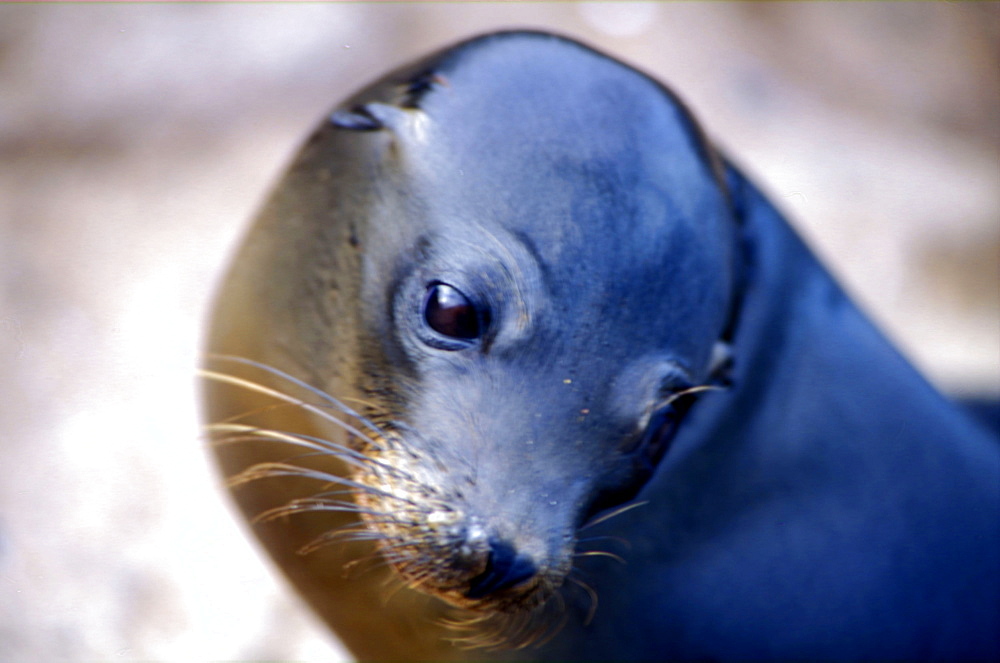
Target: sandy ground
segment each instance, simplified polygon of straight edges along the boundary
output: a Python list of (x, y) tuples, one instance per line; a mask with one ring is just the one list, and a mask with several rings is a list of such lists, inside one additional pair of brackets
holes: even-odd
[(692, 105), (712, 137), (761, 181), (817, 251), (915, 363), (946, 391), (1000, 395), (1000, 127), (999, 6), (991, 3), (845, 4), (479, 4), (113, 5), (0, 5), (0, 661), (77, 660), (339, 659), (347, 656), (290, 593), (235, 522), (199, 439), (194, 367), (212, 286), (246, 223), (304, 134), (340, 98), (396, 64), (462, 37), (502, 27), (547, 28), (586, 40), (668, 81)]

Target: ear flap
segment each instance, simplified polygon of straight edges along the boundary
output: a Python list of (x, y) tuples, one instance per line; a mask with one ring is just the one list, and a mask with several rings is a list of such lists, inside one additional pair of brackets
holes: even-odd
[(745, 290), (749, 286), (753, 260), (752, 222), (751, 217), (759, 211), (763, 204), (769, 210), (773, 211), (761, 193), (726, 156), (717, 153), (717, 181), (725, 196), (730, 208), (735, 226), (734, 233), (732, 300), (728, 321), (720, 338), (713, 349), (710, 373), (713, 383), (726, 385), (730, 383), (734, 357), (733, 344), (741, 316)]
[(742, 317), (745, 294), (763, 275), (759, 273), (758, 261), (764, 259), (763, 253), (773, 254), (770, 260), (779, 261), (784, 259), (774, 252), (777, 247), (785, 244), (792, 234), (782, 215), (749, 178), (724, 155), (720, 155), (721, 171), (720, 185), (723, 189), (730, 207), (735, 229), (733, 296), (730, 316), (713, 357), (712, 367), (714, 379), (724, 382), (728, 380), (734, 352), (734, 340)]

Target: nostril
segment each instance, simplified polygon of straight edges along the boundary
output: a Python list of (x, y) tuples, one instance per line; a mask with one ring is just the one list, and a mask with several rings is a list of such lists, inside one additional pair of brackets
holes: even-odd
[(465, 593), (466, 598), (477, 599), (514, 587), (526, 581), (535, 575), (536, 569), (533, 562), (528, 557), (517, 553), (509, 543), (494, 540), (490, 540), (490, 550), (485, 569), (482, 573), (471, 580), (469, 589)]

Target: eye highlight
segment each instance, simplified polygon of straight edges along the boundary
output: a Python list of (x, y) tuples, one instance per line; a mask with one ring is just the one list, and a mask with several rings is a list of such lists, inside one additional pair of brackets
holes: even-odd
[(437, 282), (428, 287), (423, 301), (422, 314), (425, 322), (435, 332), (451, 339), (472, 340), (481, 337), (480, 317), (476, 308), (463, 293), (448, 284)]

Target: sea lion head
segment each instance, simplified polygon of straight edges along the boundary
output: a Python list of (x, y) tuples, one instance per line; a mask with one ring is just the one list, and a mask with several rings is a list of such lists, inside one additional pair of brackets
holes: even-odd
[[(249, 237), (258, 308), (264, 308), (256, 337), (277, 348), (252, 357), (274, 365), (279, 353), (303, 380), (356, 409), (355, 433), (347, 436), (357, 508), (386, 560), (408, 584), (479, 615), (490, 634), (513, 641), (531, 636), (533, 616), (546, 608), (572, 574), (580, 529), (639, 495), (679, 430), (693, 389), (709, 383), (733, 305), (733, 223), (714, 157), (688, 113), (667, 90), (641, 73), (571, 41), (538, 33), (505, 33), (469, 41), (392, 74), (348, 100), (311, 136)], [(331, 424), (329, 437), (344, 434)]]

